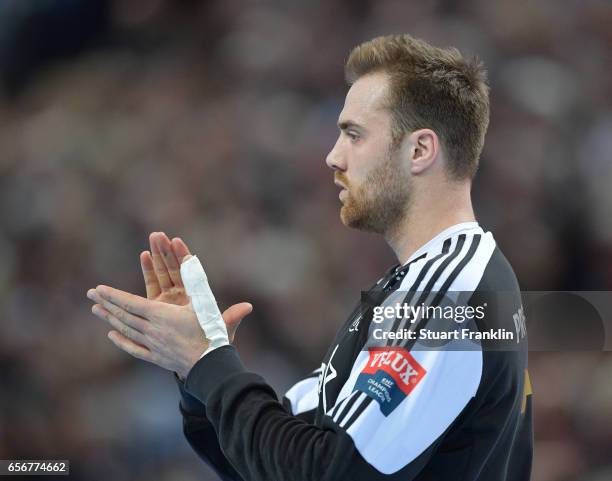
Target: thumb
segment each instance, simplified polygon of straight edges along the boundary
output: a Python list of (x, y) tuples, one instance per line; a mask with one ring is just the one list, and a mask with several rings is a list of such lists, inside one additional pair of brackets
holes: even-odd
[(232, 342), (236, 331), (243, 318), (250, 314), (254, 308), (249, 302), (242, 302), (231, 306), (223, 312), (222, 316), (227, 328), (229, 341)]

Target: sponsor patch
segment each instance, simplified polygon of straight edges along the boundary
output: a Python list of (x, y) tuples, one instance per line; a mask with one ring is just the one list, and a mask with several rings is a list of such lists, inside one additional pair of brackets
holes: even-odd
[(369, 349), (369, 358), (365, 367), (359, 375), (355, 385), (355, 389), (363, 392), (377, 401), (384, 416), (388, 416), (410, 393), (418, 384), (427, 372), (411, 355), (407, 350), (401, 347), (376, 347)]

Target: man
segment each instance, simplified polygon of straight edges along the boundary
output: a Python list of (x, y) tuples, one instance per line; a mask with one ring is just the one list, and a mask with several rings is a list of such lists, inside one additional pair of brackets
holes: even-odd
[[(151, 253), (142, 253), (141, 259), (149, 300), (104, 286), (88, 291), (96, 314), (115, 327), (108, 335), (120, 349), (178, 373), (185, 433), (193, 449), (225, 479), (263, 480), (529, 480), (532, 448), (530, 385), (526, 374), (527, 354), (519, 288), (513, 271), (490, 235), (476, 223), (469, 194), (490, 117), (485, 71), (477, 61), (466, 61), (456, 49), (441, 50), (404, 34), (377, 38), (353, 49), (346, 64), (346, 76), (351, 86), (338, 122), (340, 135), (327, 160), (340, 191), (341, 219), (345, 225), (382, 234), (400, 260), (372, 288), (339, 331), (319, 369), (291, 388), (281, 402), (263, 378), (245, 370), (234, 347), (229, 345), (238, 323), (253, 308), (247, 303), (237, 304), (220, 315), (200, 264), (179, 238), (171, 241), (162, 233), (151, 234)], [(429, 320), (423, 315), (399, 315), (382, 322), (373, 315), (401, 301), (414, 307), (475, 307), (483, 292), (506, 292), (498, 307), (487, 314), (486, 325), (515, 328), (515, 349), (488, 349), (492, 344), (454, 340), (433, 346), (416, 338), (381, 337), (381, 332), (424, 332), (440, 319)], [(470, 324), (475, 331), (485, 330), (483, 320)]]

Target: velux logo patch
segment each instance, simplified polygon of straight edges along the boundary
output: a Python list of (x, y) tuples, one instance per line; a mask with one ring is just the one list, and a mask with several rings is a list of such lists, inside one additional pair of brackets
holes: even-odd
[(384, 416), (388, 416), (399, 404), (418, 384), (427, 372), (411, 355), (407, 350), (401, 347), (377, 347), (369, 349), (369, 358), (365, 367), (359, 375), (356, 382), (355, 389), (363, 392), (377, 401)]

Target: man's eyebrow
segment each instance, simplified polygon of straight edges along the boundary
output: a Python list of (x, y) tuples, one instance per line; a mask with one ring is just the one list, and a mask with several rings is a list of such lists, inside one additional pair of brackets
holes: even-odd
[(358, 128), (363, 129), (363, 127), (355, 122), (351, 121), (341, 121), (343, 122), (338, 122), (337, 126), (338, 124), (339, 129), (343, 131), (351, 127), (355, 127)]

